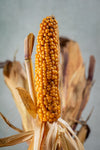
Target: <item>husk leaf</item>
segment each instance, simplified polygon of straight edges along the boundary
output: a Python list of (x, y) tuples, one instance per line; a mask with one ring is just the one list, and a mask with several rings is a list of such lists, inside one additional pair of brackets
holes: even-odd
[(24, 131), (16, 127), (8, 121), (6, 117), (0, 112), (0, 115), (4, 121), (5, 121), (7, 125), (18, 132), (22, 132)]
[(21, 65), (20, 62), (16, 61), (10, 62), (12, 61), (8, 61), (5, 66), (3, 70), (4, 78), (5, 82), (10, 90), (12, 94), (14, 100), (16, 104), (18, 110), (21, 116), (22, 122), (23, 127), (25, 131), (33, 130), (33, 119), (26, 109), (20, 96), (19, 95), (17, 90), (16, 89), (17, 87), (21, 87), (28, 90), (28, 85), (26, 76), (26, 72), (25, 71)]
[(29, 131), (25, 132), (11, 136), (5, 138), (1, 138), (0, 141), (0, 147), (10, 146), (14, 145), (25, 142), (29, 140), (33, 137), (34, 133), (34, 131)]
[(22, 100), (25, 107), (30, 114), (33, 118), (36, 118), (36, 106), (34, 104), (28, 91), (23, 88), (19, 87), (17, 88), (15, 89), (17, 89), (20, 96)]
[(74, 119), (79, 120), (84, 109), (89, 99), (91, 88), (94, 82), (93, 83), (93, 79), (95, 64), (95, 60), (94, 56), (91, 56), (90, 59), (88, 75), (88, 78), (86, 78), (85, 71), (85, 66), (83, 62), (83, 58), (82, 58), (80, 49), (77, 43), (77, 42), (71, 40), (63, 37), (60, 37), (60, 41), (61, 55), (62, 61), (60, 69), (60, 87), (62, 103), (62, 118), (67, 121), (74, 130), (76, 129), (77, 123), (73, 122)]
[(84, 150), (84, 148), (82, 144), (72, 129), (67, 122), (60, 118), (59, 117), (58, 122), (63, 128), (67, 129), (70, 134), (72, 134), (72, 135), (74, 138), (77, 145), (77, 149), (80, 150)]

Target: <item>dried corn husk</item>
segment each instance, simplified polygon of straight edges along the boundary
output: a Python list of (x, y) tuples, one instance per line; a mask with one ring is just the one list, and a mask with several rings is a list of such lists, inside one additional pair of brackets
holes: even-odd
[[(68, 121), (70, 124), (71, 126), (71, 121), (68, 119), (72, 118), (76, 118), (78, 112), (77, 112), (80, 107), (81, 103), (82, 95), (83, 90), (85, 86), (85, 66), (83, 65), (83, 61), (78, 44), (76, 42), (70, 41), (67, 43), (67, 47), (64, 47), (64, 51), (62, 55), (62, 61), (64, 61), (64, 62), (62, 62), (63, 71), (62, 73), (63, 79), (62, 92), (63, 90), (62, 99), (62, 104), (63, 114), (62, 114), (64, 119)], [(67, 63), (65, 67), (65, 60), (66, 59), (67, 59)], [(65, 57), (67, 53), (67, 58), (64, 57), (64, 55)]]
[(10, 146), (14, 145), (25, 142), (29, 140), (33, 137), (34, 132), (32, 131), (25, 131), (27, 132), (23, 132), (19, 134), (14, 135), (9, 137), (3, 138), (0, 139), (0, 147)]
[(0, 111), (0, 114), (1, 118), (5, 121), (7, 125), (18, 132), (22, 132), (24, 131), (16, 127), (8, 121), (8, 120)]
[(18, 92), (21, 97), (22, 100), (25, 107), (29, 113), (33, 118), (36, 118), (36, 106), (34, 104), (28, 91), (23, 88), (19, 87), (21, 88), (17, 88)]
[[(93, 78), (94, 71), (95, 65), (95, 60), (94, 56), (91, 56), (90, 59), (89, 69), (88, 74), (88, 78), (86, 78), (85, 71), (85, 65), (84, 65), (80, 50), (79, 46), (78, 46), (77, 42), (70, 40), (66, 38), (61, 37), (60, 40), (61, 51), (62, 61), (60, 75), (60, 88), (62, 92), (62, 118), (67, 121), (70, 125), (75, 130), (77, 123), (74, 122), (75, 118), (78, 121), (80, 119), (82, 112), (84, 109), (89, 99), (90, 91), (93, 84), (94, 83)], [(83, 125), (82, 130), (84, 127)], [(87, 131), (88, 133), (88, 130)], [(85, 139), (84, 140), (85, 142)]]
[(28, 85), (26, 76), (26, 72), (25, 71), (20, 63), (21, 62), (16, 61), (10, 62), (12, 61), (8, 61), (5, 66), (3, 71), (5, 83), (6, 83), (11, 92), (17, 107), (19, 112), (21, 116), (22, 122), (23, 127), (25, 131), (28, 131), (33, 129), (33, 119), (26, 109), (19, 95), (17, 90), (16, 89), (17, 87), (21, 87), (28, 90)]
[(78, 134), (77, 135), (81, 142), (82, 143), (84, 144), (84, 141), (88, 138), (90, 131), (90, 129), (88, 125), (83, 125), (78, 132)]

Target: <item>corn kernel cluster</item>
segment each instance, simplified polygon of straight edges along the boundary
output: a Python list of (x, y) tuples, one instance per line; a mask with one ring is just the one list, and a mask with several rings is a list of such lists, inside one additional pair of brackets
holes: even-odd
[(58, 26), (57, 22), (54, 17), (50, 16), (43, 19), (41, 25), (40, 23), (40, 28), (37, 39), (37, 46), (35, 58), (35, 79), (36, 83), (37, 101), (37, 109), (40, 120), (44, 122), (49, 121), (49, 122), (53, 122), (57, 120), (60, 116), (60, 101), (58, 85), (59, 85), (59, 54), (58, 45), (59, 41), (58, 34)]

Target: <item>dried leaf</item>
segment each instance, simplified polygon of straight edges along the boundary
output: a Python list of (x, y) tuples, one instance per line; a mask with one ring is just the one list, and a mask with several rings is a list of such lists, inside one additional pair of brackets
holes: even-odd
[(63, 128), (59, 125), (58, 124), (57, 132), (56, 141), (54, 146), (56, 147), (52, 150), (56, 150), (57, 147), (58, 149), (59, 150), (59, 148), (63, 150), (77, 150), (77, 146), (74, 139), (73, 138), (69, 132), (64, 128)]
[(80, 107), (77, 114), (76, 119), (79, 120), (84, 109), (89, 99), (90, 93), (91, 88), (93, 84), (93, 82), (89, 81), (87, 81), (86, 86), (84, 89), (83, 93), (82, 97), (83, 95)]
[[(61, 79), (61, 80), (63, 79), (64, 81), (62, 89), (62, 106), (63, 112), (65, 109), (65, 111), (67, 110), (63, 115), (64, 118), (66, 115), (70, 117), (70, 115), (71, 114), (74, 114), (74, 109), (72, 108), (76, 108), (77, 105), (80, 100), (77, 103), (77, 95), (76, 91), (77, 92), (79, 93), (80, 87), (84, 87), (80, 85), (80, 83), (82, 79), (83, 81), (84, 74), (84, 70), (83, 61), (79, 47), (77, 43), (73, 41), (69, 40), (68, 39), (67, 46), (66, 44), (64, 48), (63, 46), (62, 64), (61, 71), (59, 72), (62, 72)], [(69, 111), (71, 110), (71, 112), (69, 115), (68, 112)], [(67, 60), (67, 65), (65, 65), (65, 63)], [(67, 116), (67, 122), (68, 120), (69, 122), (68, 118)], [(66, 53), (67, 55), (67, 56), (65, 55)], [(63, 71), (64, 69), (64, 73)], [(77, 85), (78, 83), (79, 85)], [(74, 97), (74, 101), (73, 99)], [(76, 86), (78, 87), (75, 87)]]
[(7, 124), (9, 126), (13, 129), (19, 132), (23, 132), (24, 131), (16, 127), (8, 121), (6, 117), (0, 112), (0, 115), (2, 118)]
[(59, 136), (60, 136), (60, 138), (61, 144), (64, 150), (78, 150), (75, 148), (75, 144), (74, 146), (72, 142), (69, 138), (68, 135), (66, 137), (64, 132), (61, 132)]
[(12, 61), (9, 60), (7, 60), (3, 62), (0, 62), (0, 69), (6, 67), (4, 66), (10, 62)]
[[(74, 138), (76, 142), (77, 146), (77, 150), (84, 150), (84, 148), (82, 144), (72, 129), (67, 122), (60, 118), (58, 120), (58, 124), (59, 124), (64, 128), (68, 130), (69, 132)], [(67, 133), (67, 135), (68, 135), (68, 134)], [(73, 141), (72, 140), (72, 142), (73, 142)]]
[(44, 123), (44, 130), (42, 139), (41, 143), (40, 150), (45, 150), (46, 148), (46, 143), (47, 145), (46, 141), (49, 130), (51, 128), (51, 124), (49, 122), (45, 122), (47, 123)]
[(27, 59), (31, 58), (32, 53), (35, 39), (35, 35), (34, 37), (33, 33), (31, 33), (25, 38), (24, 43), (24, 47), (25, 59)]
[(33, 131), (27, 131), (29, 132), (25, 132), (15, 135), (4, 138), (1, 138), (0, 141), (0, 147), (10, 146), (14, 145), (25, 142), (29, 140), (33, 137), (34, 133)]
[(34, 104), (28, 91), (23, 88), (19, 87), (17, 89), (20, 96), (22, 100), (24, 105), (27, 110), (31, 115), (33, 118), (36, 118), (36, 106)]
[(18, 110), (21, 116), (22, 122), (23, 127), (25, 131), (33, 130), (34, 126), (33, 121), (33, 119), (26, 109), (16, 89), (17, 87), (21, 87), (27, 89), (28, 91), (28, 86), (27, 82), (26, 73), (22, 67), (20, 63), (21, 62), (15, 61), (11, 62), (10, 60), (5, 66), (3, 70), (4, 75), (4, 79), (7, 85), (11, 92), (15, 102)]
[(34, 150), (34, 136), (33, 136), (30, 144), (28, 150)]
[(42, 123), (37, 120), (38, 122), (35, 127), (34, 132), (34, 140), (33, 138), (28, 149), (29, 150), (40, 150), (41, 146), (42, 138), (43, 140), (44, 128), (44, 123)]
[(33, 34), (34, 33), (31, 33), (25, 38), (24, 43), (24, 48), (25, 60), (25, 64), (27, 76), (28, 82), (29, 92), (34, 103), (36, 106), (37, 98), (35, 88), (34, 82), (34, 78), (33, 65), (31, 57), (33, 50), (34, 43), (35, 37)]
[(94, 56), (90, 56), (90, 59), (88, 72), (88, 80), (92, 81), (93, 79), (95, 66), (95, 61), (96, 61)]
[[(58, 150), (56, 149), (61, 150), (84, 150), (83, 146), (79, 140), (76, 136), (74, 132), (73, 132), (71, 128), (68, 124), (66, 126), (66, 122), (60, 118), (58, 122), (55, 123), (55, 122), (49, 126), (49, 130), (46, 131), (48, 131), (46, 135), (45, 133), (43, 138), (44, 142), (45, 143), (41, 143), (45, 145), (42, 145), (41, 150), (47, 150), (45, 149), (52, 150)], [(46, 126), (45, 129), (47, 128)], [(74, 138), (75, 136), (75, 140)]]
[(52, 150), (55, 144), (56, 139), (57, 135), (57, 123), (54, 122), (50, 127), (50, 128), (46, 137), (46, 143), (45, 141), (46, 145), (45, 149)]
[(34, 144), (34, 150), (40, 150), (42, 140), (44, 131), (44, 123), (40, 123), (40, 125), (38, 125), (35, 129), (35, 134), (34, 143), (38, 143), (36, 144)]
[(90, 133), (90, 129), (88, 125), (83, 125), (78, 132), (78, 134), (77, 135), (81, 142), (84, 144), (85, 141), (88, 137)]
[(71, 40), (67, 38), (61, 37), (60, 38), (61, 54), (62, 58), (62, 62), (60, 72), (60, 90), (62, 94), (61, 96), (62, 104), (62, 118), (67, 121), (74, 130), (76, 129), (77, 123), (75, 123), (74, 124), (73, 119), (79, 120), (84, 109), (89, 99), (90, 91), (93, 84), (92, 79), (93, 81), (93, 77), (95, 65), (95, 60), (94, 56), (91, 56), (90, 58), (90, 62), (88, 76), (88, 80), (85, 76), (85, 67), (83, 63), (83, 58), (82, 58), (80, 49), (77, 43), (77, 42)]
[(59, 138), (57, 138), (55, 142), (55, 144), (52, 150), (63, 150), (62, 144)]

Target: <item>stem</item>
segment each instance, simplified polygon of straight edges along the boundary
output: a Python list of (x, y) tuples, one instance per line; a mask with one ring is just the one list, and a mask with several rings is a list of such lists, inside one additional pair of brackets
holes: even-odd
[(34, 84), (34, 78), (33, 69), (32, 60), (30, 59), (26, 60), (25, 59), (25, 63), (27, 75), (28, 80), (29, 92), (33, 101), (34, 101), (35, 106), (36, 104), (36, 96)]
[(29, 90), (30, 94), (35, 105), (36, 105), (36, 95), (34, 83), (34, 79), (33, 68), (31, 57), (33, 49), (34, 44), (34, 40), (35, 38), (33, 34), (34, 33), (31, 33), (25, 38), (24, 43), (24, 47), (25, 59), (25, 63), (27, 75), (28, 80)]

